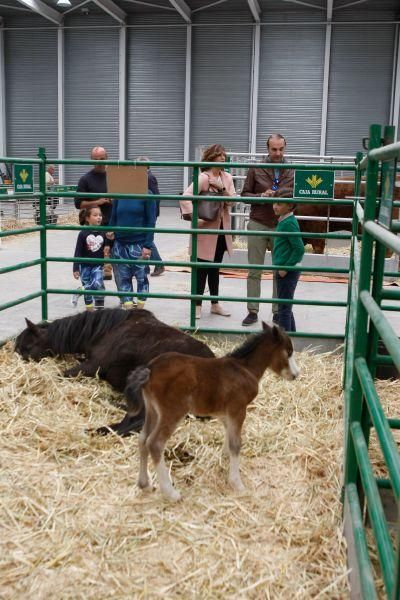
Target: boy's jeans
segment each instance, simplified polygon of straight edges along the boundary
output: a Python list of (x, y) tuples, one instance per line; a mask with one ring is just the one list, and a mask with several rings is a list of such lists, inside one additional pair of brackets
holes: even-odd
[[(118, 291), (127, 292), (133, 292), (132, 278), (135, 277), (137, 284), (137, 295), (138, 299), (144, 301), (149, 290), (149, 284), (148, 275), (150, 271), (149, 265), (125, 264), (114, 263), (114, 268), (116, 272), (116, 282), (118, 287)], [(142, 257), (142, 250), (143, 246), (141, 244), (125, 243), (115, 240), (112, 251), (112, 258), (117, 258), (135, 260), (140, 260)], [(123, 296), (123, 303), (132, 302), (134, 296)]]
[[(300, 274), (300, 271), (288, 271), (285, 277), (281, 277), (276, 271), (277, 288), (278, 299), (286, 299), (290, 300), (294, 298), (295, 291)], [(292, 310), (293, 304), (291, 303), (278, 303), (278, 312), (274, 316), (274, 322), (276, 323), (286, 331), (296, 331), (295, 321)]]

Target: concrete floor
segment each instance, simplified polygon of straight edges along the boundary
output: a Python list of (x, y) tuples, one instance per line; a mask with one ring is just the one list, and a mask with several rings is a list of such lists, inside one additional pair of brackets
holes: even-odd
[[(295, 306), (294, 310), (298, 331), (310, 333), (326, 333), (343, 336), (345, 324), (345, 308), (304, 306)], [(0, 305), (37, 291), (40, 284), (40, 267), (32, 267), (1, 275), (0, 286)], [(3, 238), (0, 248), (0, 266), (4, 267), (39, 257), (39, 234), (30, 234), (22, 237)], [(41, 304), (39, 298), (0, 312), (0, 340), (14, 335), (24, 328), (24, 316), (36, 322), (41, 320)], [(200, 327), (216, 329), (222, 332), (227, 329), (250, 330), (241, 326), (241, 322), (247, 313), (245, 300), (241, 302), (222, 302), (233, 314), (228, 318), (209, 314), (209, 302), (204, 302), (201, 321), (197, 321)], [(300, 281), (296, 293), (296, 299), (347, 301), (347, 283), (310, 282)], [(153, 311), (157, 317), (168, 323), (182, 326), (189, 325), (189, 302), (185, 300), (168, 300), (157, 298), (149, 298), (145, 307)], [(150, 293), (188, 293), (190, 289), (190, 273), (170, 269), (162, 277), (150, 277)], [(163, 260), (185, 260), (189, 236), (173, 234), (157, 233), (156, 242)], [(76, 231), (51, 231), (48, 235), (48, 256), (72, 256), (75, 247)], [(77, 281), (72, 277), (72, 263), (48, 263), (48, 287), (71, 289), (77, 287)], [(71, 306), (69, 295), (49, 295), (49, 318), (53, 319), (71, 314), (83, 309), (84, 304), (82, 298), (76, 309)], [(228, 278), (221, 275), (220, 295), (246, 297), (246, 279)], [(171, 207), (163, 207), (158, 222), (158, 227), (185, 228), (188, 224), (180, 219), (178, 209)], [(272, 293), (272, 280), (262, 280), (262, 298), (270, 298)], [(386, 315), (400, 335), (400, 313), (391, 312)], [(263, 304), (260, 310), (260, 317), (267, 321), (271, 319), (271, 304)], [(106, 306), (118, 306), (117, 297), (106, 297)], [(115, 282), (106, 282), (107, 290), (115, 290)], [(259, 329), (259, 323), (252, 329)], [(234, 262), (240, 262), (234, 257)]]

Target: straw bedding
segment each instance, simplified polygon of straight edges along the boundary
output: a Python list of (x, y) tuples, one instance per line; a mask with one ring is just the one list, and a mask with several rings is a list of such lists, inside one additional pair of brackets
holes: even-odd
[[(340, 469), (342, 458), (341, 358), (335, 355), (297, 354), (302, 377), (296, 382), (286, 382), (267, 372), (262, 381), (258, 398), (249, 408), (243, 435), (241, 474), (248, 491), (238, 496), (227, 487), (227, 459), (221, 457), (222, 433), (219, 423), (186, 419), (169, 442), (167, 455), (176, 487), (182, 492), (183, 500), (175, 505), (162, 500), (159, 490), (145, 494), (136, 487), (138, 467), (137, 436), (122, 439), (114, 435), (104, 437), (88, 434), (87, 430), (121, 418), (120, 397), (103, 382), (92, 379), (67, 380), (61, 374), (67, 363), (45, 358), (41, 363), (24, 363), (8, 343), (0, 352), (1, 475), (0, 486), (0, 594), (1, 598), (305, 598), (343, 598), (348, 596), (345, 548), (341, 530)], [(220, 355), (233, 346), (226, 342), (212, 348)]]

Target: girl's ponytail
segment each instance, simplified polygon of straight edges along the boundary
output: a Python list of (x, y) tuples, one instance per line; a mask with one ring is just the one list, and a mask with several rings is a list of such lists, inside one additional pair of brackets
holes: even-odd
[(86, 224), (86, 220), (90, 215), (90, 209), (89, 209), (84, 208), (79, 211), (79, 221), (80, 225), (84, 226)]

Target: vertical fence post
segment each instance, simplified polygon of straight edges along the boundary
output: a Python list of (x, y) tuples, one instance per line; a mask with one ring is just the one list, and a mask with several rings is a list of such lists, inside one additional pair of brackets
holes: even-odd
[[(198, 233), (192, 233), (191, 240), (191, 262), (197, 262), (197, 251)], [(197, 164), (193, 170), (193, 195), (199, 195), (199, 167)], [(197, 267), (192, 266), (191, 271), (191, 294), (197, 294)], [(193, 200), (192, 227), (193, 229), (197, 229), (198, 225), (198, 204), (197, 200)], [(196, 300), (191, 299), (190, 320), (190, 326), (195, 327)]]
[[(354, 200), (353, 210), (351, 247), (349, 263), (349, 276), (347, 300), (347, 307), (345, 331), (345, 338), (344, 367), (342, 383), (345, 391), (344, 416), (344, 456), (347, 457), (347, 433), (349, 426), (349, 407), (351, 399), (351, 379), (354, 368), (355, 313), (354, 308), (355, 297), (354, 290), (357, 283), (355, 268), (354, 254), (358, 247), (358, 234), (359, 222), (356, 210), (358, 200)], [(360, 197), (361, 179), (361, 171), (359, 164), (363, 157), (362, 152), (358, 152), (356, 156), (357, 169), (355, 173), (355, 179), (354, 194), (355, 198)]]
[[(381, 304), (383, 279), (384, 275), (386, 248), (381, 242), (376, 241), (374, 262), (373, 277), (372, 295), (379, 307)], [(367, 361), (372, 378), (374, 378), (376, 373), (376, 359), (378, 351), (379, 335), (373, 322), (371, 322), (371, 327), (369, 336), (368, 347)], [(386, 126), (384, 130), (384, 145), (390, 144), (394, 142), (395, 126)], [(382, 163), (381, 171), (380, 194), (382, 199), (384, 182), (392, 161)], [(393, 198), (394, 178), (389, 177), (389, 193)]]
[[(357, 236), (358, 234), (359, 223), (356, 209), (357, 203), (357, 199), (355, 199), (353, 204), (352, 225), (352, 230), (351, 247), (349, 261), (349, 276), (347, 300), (347, 307), (345, 330), (345, 340), (349, 340), (349, 336), (352, 336), (352, 328), (355, 324), (352, 320), (352, 302), (353, 280), (355, 276), (354, 270), (355, 268), (354, 256), (355, 248), (358, 242)], [(363, 157), (362, 152), (358, 152), (356, 156), (356, 162), (357, 168), (355, 172), (354, 189), (354, 198), (360, 197), (361, 177), (361, 169), (359, 168), (359, 164)], [(344, 359), (343, 387), (346, 388), (347, 375), (348, 369), (347, 365), (349, 349), (349, 343), (345, 345)]]
[(42, 320), (45, 321), (48, 317), (47, 277), (47, 238), (46, 215), (46, 157), (45, 148), (40, 147), (38, 151), (38, 156), (41, 160), (39, 167), (39, 190), (42, 194), (39, 199), (39, 204), (40, 224), (42, 228), (40, 232), (40, 256), (42, 261), (41, 264), (41, 290), (42, 294), (41, 298), (42, 310)]
[[(362, 238), (362, 249), (358, 287), (357, 311), (356, 316), (354, 347), (354, 358), (365, 357), (367, 350), (367, 344), (368, 314), (360, 299), (360, 292), (364, 290), (370, 290), (371, 282), (371, 273), (373, 238), (364, 228)], [(345, 443), (346, 452), (345, 461), (345, 486), (349, 483), (359, 484), (359, 472), (353, 439), (351, 433), (351, 426), (354, 421), (362, 422), (363, 404), (363, 395), (361, 385), (353, 362), (351, 369), (351, 385), (346, 398), (349, 402), (348, 411), (348, 419)], [(370, 160), (367, 165), (366, 182), (366, 199), (364, 209), (364, 221), (373, 220), (376, 212), (376, 198), (378, 175), (378, 165), (376, 161)], [(381, 125), (370, 125), (369, 151), (380, 146), (381, 142)]]

